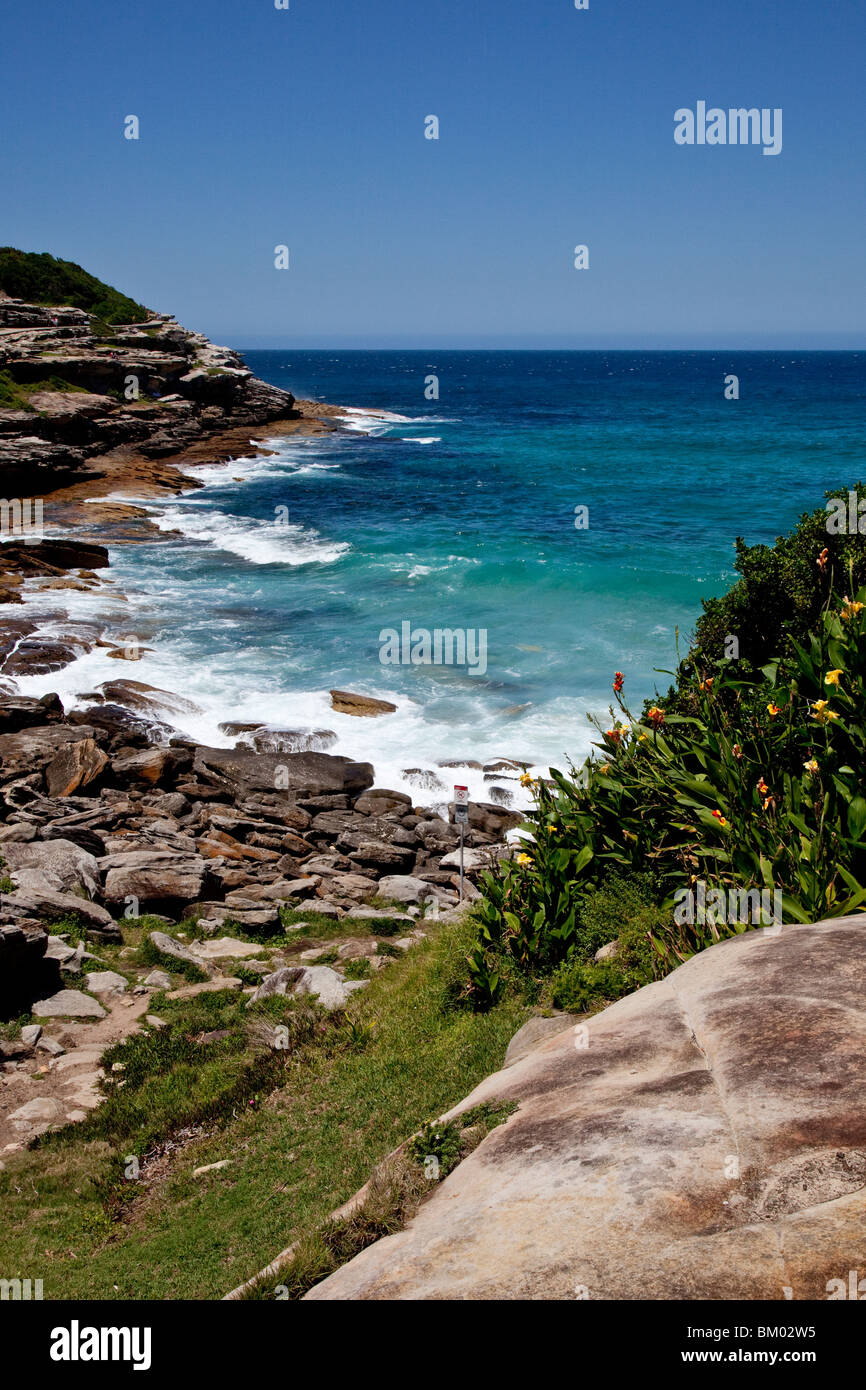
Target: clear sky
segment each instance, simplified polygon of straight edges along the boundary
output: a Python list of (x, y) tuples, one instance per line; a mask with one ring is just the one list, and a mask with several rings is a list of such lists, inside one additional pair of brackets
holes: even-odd
[[(238, 346), (770, 346), (864, 346), (864, 149), (866, 3), (854, 0), (592, 0), (583, 12), (570, 0), (290, 0), (290, 10), (276, 10), (273, 0), (35, 0), (4, 11), (0, 99), (0, 242), (66, 257), (188, 326)], [(783, 150), (774, 158), (751, 146), (677, 146), (673, 112), (703, 100), (711, 106), (783, 108)], [(290, 247), (290, 270), (274, 269), (274, 246)], [(573, 269), (577, 243), (589, 246), (589, 270)], [(140, 119), (140, 140), (124, 139), (124, 117)], [(439, 141), (423, 138), (427, 115), (440, 118)]]

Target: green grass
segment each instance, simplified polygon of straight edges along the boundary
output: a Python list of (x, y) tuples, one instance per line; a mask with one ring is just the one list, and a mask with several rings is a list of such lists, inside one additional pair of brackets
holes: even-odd
[(0, 409), (19, 410), (34, 412), (35, 408), (30, 397), (39, 392), (83, 393), (83, 389), (72, 384), (60, 377), (55, 375), (37, 382), (19, 383), (6, 371), (0, 371)]
[(405, 935), (412, 928), (412, 924), (396, 915), (394, 917), (347, 919), (332, 919), (313, 910), (308, 912), (302, 908), (294, 909), (282, 907), (279, 912), (284, 929), (296, 923), (308, 923), (317, 939), (345, 936), (362, 936), (366, 935), (397, 936)]
[(0, 247), (0, 287), (13, 297), (37, 304), (74, 306), (94, 314), (108, 324), (142, 322), (148, 317), (147, 309), (87, 272), (75, 263), (56, 258), (48, 253), (25, 252), (12, 247)]
[[(308, 1011), (279, 998), (259, 1014), (235, 993), (204, 994), (185, 1002), (154, 996), (151, 1008), (171, 1025), (167, 1040), (136, 1041), (105, 1057), (108, 1064), (123, 1057), (125, 1070), (108, 1084), (114, 1092), (104, 1108), (26, 1155), (9, 1159), (0, 1177), (0, 1265), (8, 1278), (30, 1271), (45, 1280), (45, 1298), (216, 1299), (254, 1274), (297, 1237), (314, 1238), (329, 1214), (366, 1182), (374, 1168), (393, 1148), (456, 1103), (501, 1063), (509, 1040), (528, 1014), (522, 1001), (509, 996), (483, 1016), (455, 1006), (475, 926), (466, 921), (441, 927), (352, 998), (348, 1017), (307, 1018)], [(158, 1182), (149, 1178), (146, 1164), (138, 1183), (122, 1178), (125, 1157), (165, 1143), (167, 1128), (200, 1130), (177, 1152)], [(272, 1026), (278, 1010), (300, 1015), (300, 1033), (283, 1052), (257, 1048), (246, 1028)], [(229, 1157), (232, 1165), (195, 1181), (191, 1169)], [(210, 1044), (195, 1043), (197, 1033), (226, 1028), (230, 1036)]]

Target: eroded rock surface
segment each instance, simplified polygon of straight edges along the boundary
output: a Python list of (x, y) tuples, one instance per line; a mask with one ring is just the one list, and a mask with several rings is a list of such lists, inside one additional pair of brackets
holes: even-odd
[(630, 995), (583, 1024), (571, 1025), (480, 1085), (452, 1114), (486, 1101), (514, 1100), (520, 1107), (439, 1186), (406, 1229), (371, 1246), (306, 1295), (312, 1299), (744, 1299), (748, 1300), (827, 1299), (827, 1283), (863, 1266), (866, 1219), (866, 1112), (862, 1099), (866, 1059), (866, 915), (811, 925), (785, 926), (778, 935), (751, 932), (719, 944), (688, 962), (665, 980)]

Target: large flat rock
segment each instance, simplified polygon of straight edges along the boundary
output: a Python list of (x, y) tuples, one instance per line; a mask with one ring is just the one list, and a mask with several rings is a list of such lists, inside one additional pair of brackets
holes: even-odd
[(866, 1111), (862, 1099), (866, 1062), (866, 915), (741, 935), (697, 956), (663, 980), (538, 1044), (526, 1057), (488, 1078), (451, 1113), (491, 1100), (514, 1100), (520, 1107), (439, 1186), (405, 1230), (371, 1246), (307, 1294), (310, 1299), (505, 1299), (746, 1300), (827, 1299), (827, 1283), (863, 1267), (866, 1224)]

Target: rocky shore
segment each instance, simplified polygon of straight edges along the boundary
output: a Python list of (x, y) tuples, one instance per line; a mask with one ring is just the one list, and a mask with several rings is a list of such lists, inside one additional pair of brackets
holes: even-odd
[[(182, 696), (124, 676), (102, 682), (67, 710), (51, 688), (51, 675), (98, 645), (123, 662), (137, 658), (93, 622), (57, 622), (57, 589), (92, 590), (111, 583), (107, 544), (126, 544), (158, 536), (144, 508), (109, 499), (119, 491), (145, 497), (199, 486), (183, 468), (261, 451), (254, 434), (314, 433), (336, 428), (341, 408), (302, 401), (255, 378), (238, 355), (160, 315), (110, 329), (82, 309), (28, 303), (0, 295), (0, 478), (6, 498), (0, 554), (0, 1021), (30, 1017), (20, 1036), (0, 1042), (0, 1150), (13, 1151), (56, 1123), (83, 1118), (102, 1098), (98, 1060), (106, 1045), (143, 1026), (160, 1026), (147, 1012), (149, 996), (172, 985), (170, 974), (124, 966), (123, 929), (146, 921), (149, 950), (171, 965), (203, 972), (187, 989), (241, 988), (240, 975), (223, 975), (221, 962), (240, 961), (262, 981), (253, 993), (315, 993), (324, 1008), (340, 1007), (363, 980), (344, 976), (354, 957), (387, 965), (376, 935), (402, 933), (401, 950), (422, 934), (418, 920), (458, 907), (458, 830), (443, 806), (415, 805), (409, 794), (375, 786), (373, 766), (324, 752), (335, 740), (330, 731), (221, 725), (233, 748), (206, 747), (184, 735), (174, 724), (193, 708)], [(504, 833), (522, 818), (494, 802), (472, 805), (466, 837), (466, 899), (477, 895), (472, 879), (505, 852)], [(315, 924), (345, 920), (358, 930), (329, 965), (318, 964)], [(334, 691), (333, 709), (373, 718), (394, 708), (352, 692)], [(14, 509), (39, 498), (44, 529), (37, 535)], [(22, 696), (17, 678), (45, 677), (42, 698)]]
[[(147, 997), (172, 983), (161, 971), (141, 972), (129, 996), (125, 976), (93, 968), (123, 939), (121, 928), (147, 920), (150, 945), (172, 964), (198, 966), (210, 980), (187, 988), (241, 988), (241, 978), (223, 975), (215, 961), (251, 956), (263, 980), (256, 993), (312, 992), (326, 1008), (340, 1007), (360, 981), (345, 979), (342, 969), (357, 955), (386, 964), (375, 935), (402, 933), (401, 949), (409, 949), (421, 919), (458, 908), (458, 828), (434, 809), (412, 805), (409, 796), (375, 786), (372, 766), (319, 752), (267, 753), (252, 748), (216, 749), (195, 744), (145, 713), (147, 689), (121, 679), (89, 710), (66, 713), (55, 694), (33, 699), (6, 695), (0, 708), (0, 1020), (29, 1015), (35, 1020), (18, 1039), (0, 1044), (0, 1131), (0, 1150), (13, 1151), (57, 1120), (82, 1119), (99, 1100), (97, 1059), (106, 1042), (136, 1029), (147, 1014)], [(471, 879), (507, 851), (502, 836), (520, 817), (490, 803), (469, 808), (466, 898), (478, 895)], [(335, 967), (306, 964), (322, 955), (314, 927), (298, 920), (288, 945), (285, 911), (346, 922), (360, 934), (343, 942)], [(89, 1102), (28, 1091), (32, 1079), (40, 1079), (39, 1051), (66, 1076), (77, 1060), (86, 1068)], [(42, 1020), (56, 1020), (54, 1031), (42, 1036)], [(116, 702), (124, 697), (140, 705), (137, 713)], [(155, 930), (180, 922), (178, 936)]]

